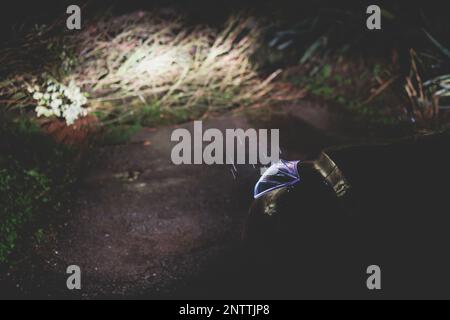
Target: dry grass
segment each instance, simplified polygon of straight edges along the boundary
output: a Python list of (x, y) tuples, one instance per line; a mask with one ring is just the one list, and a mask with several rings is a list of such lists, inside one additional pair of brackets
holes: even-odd
[(410, 112), (413, 119), (422, 125), (434, 125), (438, 123), (444, 115), (445, 111), (450, 108), (444, 104), (444, 99), (450, 96), (450, 76), (448, 75), (441, 76), (424, 82), (417, 67), (417, 55), (415, 51), (411, 49), (411, 69), (410, 73), (406, 78), (404, 87), (410, 102)]
[(141, 100), (143, 105), (152, 105), (156, 103), (163, 108), (191, 108), (197, 106), (205, 106), (210, 109), (229, 108), (251, 102), (254, 103), (266, 95), (271, 89), (270, 81), (273, 77), (263, 81), (256, 72), (256, 68), (251, 61), (251, 57), (258, 45), (259, 27), (252, 19), (232, 18), (221, 31), (205, 27), (188, 27), (176, 16), (161, 18), (155, 14), (139, 12), (130, 15), (98, 21), (88, 27), (77, 39), (80, 61), (71, 77), (89, 94), (92, 107), (109, 112), (112, 105), (116, 105), (123, 109), (136, 105), (128, 102), (137, 98)]
[[(202, 26), (187, 26), (178, 15), (139, 12), (118, 17), (105, 17), (86, 24), (82, 31), (70, 36), (66, 36), (64, 42), (48, 34), (55, 34), (51, 32), (38, 35), (34, 32), (22, 46), (15, 49), (22, 52), (13, 70), (19, 71), (9, 75), (6, 81), (0, 83), (0, 103), (4, 106), (22, 108), (26, 106), (35, 107), (35, 102), (24, 90), (30, 82), (42, 85), (48, 76), (65, 85), (72, 80), (88, 95), (88, 110), (96, 111), (105, 119), (116, 119), (134, 112), (138, 113), (140, 108), (158, 105), (159, 109), (184, 109), (221, 110), (249, 104), (260, 103), (272, 89), (272, 80), (278, 73), (262, 79), (252, 61), (252, 56), (259, 44), (260, 29), (254, 18), (234, 17), (220, 30)], [(64, 55), (43, 57), (43, 64), (30, 63), (31, 56), (43, 56), (43, 47), (48, 47), (51, 43), (65, 44)], [(14, 54), (12, 50), (3, 50), (0, 54), (0, 61), (8, 60)], [(66, 63), (70, 57), (76, 57), (75, 62)], [(4, 70), (3, 74), (8, 74), (10, 70)], [(47, 75), (40, 75), (44, 70)]]

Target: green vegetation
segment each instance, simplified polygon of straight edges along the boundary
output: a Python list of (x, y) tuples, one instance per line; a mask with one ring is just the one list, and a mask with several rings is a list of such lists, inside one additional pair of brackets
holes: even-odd
[(59, 213), (62, 209), (70, 188), (76, 182), (75, 152), (64, 146), (55, 144), (51, 138), (43, 136), (37, 127), (28, 121), (24, 121), (13, 123), (2, 121), (0, 129), (0, 144), (1, 148), (0, 167), (0, 263), (8, 263), (10, 255), (21, 244), (23, 240), (34, 234), (42, 241), (45, 233), (46, 220)]
[(34, 210), (41, 207), (49, 201), (50, 179), (45, 175), (35, 170), (26, 170), (12, 160), (7, 167), (0, 169), (0, 200), (2, 208), (2, 223), (0, 226), (0, 262), (5, 262), (8, 256), (17, 244), (20, 229), (32, 219)]
[(392, 126), (399, 125), (404, 117), (402, 107), (405, 103), (403, 92), (394, 83), (398, 78), (398, 69), (394, 66), (390, 66), (385, 63), (373, 62), (367, 62), (362, 59), (350, 59), (344, 54), (339, 54), (315, 57), (311, 57), (309, 62), (286, 71), (283, 79), (299, 88), (305, 88), (310, 99), (333, 106), (355, 122), (362, 122), (365, 126), (369, 125), (380, 126)]
[(305, 2), (303, 10), (297, 10), (298, 14), (291, 16), (284, 10), (279, 10), (268, 27), (268, 45), (258, 57), (267, 69), (283, 67), (283, 80), (307, 91), (309, 98), (350, 111), (349, 116), (354, 117), (355, 123), (362, 122), (380, 126), (384, 125), (402, 127), (409, 124), (416, 130), (433, 130), (443, 124), (448, 123), (448, 83), (450, 60), (448, 36), (448, 19), (441, 8), (418, 3), (411, 6), (405, 13), (397, 0), (382, 5), (382, 29), (378, 32), (368, 31), (365, 27), (365, 3), (337, 4), (320, 1), (316, 7)]

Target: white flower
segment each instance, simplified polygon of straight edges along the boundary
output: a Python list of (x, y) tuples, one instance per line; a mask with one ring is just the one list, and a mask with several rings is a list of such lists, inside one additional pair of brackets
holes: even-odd
[(62, 105), (63, 101), (60, 99), (55, 99), (50, 103), (50, 107), (53, 109), (57, 109)]
[(42, 116), (49, 117), (53, 115), (53, 111), (48, 109), (47, 108), (42, 106), (37, 106), (35, 110), (37, 112), (37, 116), (40, 117)]
[(33, 95), (33, 99), (38, 100), (40, 100), (43, 96), (44, 95), (40, 92), (35, 92)]
[(84, 109), (79, 107), (79, 106), (73, 104), (69, 106), (63, 113), (64, 118), (66, 119), (67, 125), (71, 125), (74, 124), (75, 120), (76, 120), (81, 117), (87, 115), (87, 111)]
[(36, 92), (32, 97), (37, 100), (39, 105), (35, 110), (38, 116), (52, 117), (50, 116), (63, 117), (66, 121), (67, 125), (73, 125), (76, 120), (87, 115), (88, 111), (82, 106), (87, 103), (87, 99), (73, 80), (71, 81), (68, 86), (66, 86), (57, 82), (49, 80), (47, 83), (46, 93)]

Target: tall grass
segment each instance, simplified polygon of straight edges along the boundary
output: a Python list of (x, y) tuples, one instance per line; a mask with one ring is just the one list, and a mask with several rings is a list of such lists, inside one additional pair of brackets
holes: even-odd
[(131, 99), (139, 98), (144, 104), (157, 103), (165, 108), (189, 108), (195, 106), (206, 106), (211, 109), (228, 108), (260, 99), (270, 90), (270, 77), (265, 81), (261, 80), (251, 59), (252, 55), (257, 48), (260, 29), (254, 20), (246, 18), (232, 18), (222, 30), (217, 30), (206, 27), (188, 27), (177, 16), (162, 18), (155, 14), (139, 12), (110, 20), (106, 19), (96, 22), (87, 28), (79, 37), (79, 44), (81, 60), (72, 76), (90, 95), (94, 108), (109, 111), (111, 104), (102, 104), (106, 101), (121, 102), (125, 103)]
[[(177, 14), (162, 15), (143, 11), (116, 17), (107, 16), (85, 24), (82, 31), (64, 39), (64, 54), (55, 59), (56, 66), (45, 68), (46, 74), (29, 75), (17, 74), (0, 84), (0, 104), (21, 106), (37, 104), (24, 91), (24, 85), (37, 84), (42, 87), (46, 82), (48, 77), (63, 84), (74, 83), (88, 96), (88, 109), (105, 119), (112, 119), (136, 112), (145, 107), (157, 105), (159, 109), (186, 109), (221, 110), (261, 101), (271, 90), (271, 82), (277, 73), (270, 75), (264, 79), (258, 74), (257, 66), (252, 62), (252, 56), (258, 47), (261, 30), (255, 19), (240, 17), (231, 18), (223, 28), (216, 29), (204, 26), (189, 26)], [(29, 54), (43, 54), (42, 46), (33, 45)], [(29, 40), (50, 46), (50, 42), (37, 38)], [(6, 55), (0, 55), (0, 60), (7, 59)]]

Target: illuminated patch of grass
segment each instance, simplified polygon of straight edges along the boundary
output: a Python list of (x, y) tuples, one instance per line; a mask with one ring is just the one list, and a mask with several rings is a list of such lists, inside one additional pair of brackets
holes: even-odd
[(94, 22), (78, 37), (76, 50), (80, 51), (79, 63), (71, 77), (89, 93), (92, 106), (109, 114), (132, 112), (138, 113), (150, 105), (159, 104), (161, 111), (181, 109), (179, 113), (205, 107), (210, 110), (228, 109), (248, 102), (262, 99), (270, 90), (270, 78), (266, 81), (261, 79), (251, 58), (259, 44), (260, 29), (255, 19), (233, 18), (221, 29), (213, 29), (205, 26), (189, 27), (177, 15), (161, 18), (158, 14), (141, 12), (114, 18), (106, 18)]
[[(5, 81), (0, 82), (0, 102), (9, 110), (27, 108), (34, 111), (38, 102), (25, 90), (38, 83), (44, 93), (49, 79), (65, 85), (72, 83), (88, 97), (86, 106), (90, 112), (99, 115), (102, 122), (120, 121), (131, 115), (135, 117), (145, 115), (147, 106), (159, 105), (160, 112), (192, 119), (184, 114), (189, 112), (193, 114), (223, 110), (266, 100), (271, 89), (271, 82), (279, 72), (262, 78), (252, 58), (260, 43), (261, 28), (254, 18), (233, 17), (221, 29), (201, 25), (195, 26), (187, 24), (179, 14), (162, 15), (157, 12), (138, 12), (117, 17), (103, 16), (86, 23), (81, 32), (63, 37), (53, 30), (47, 30), (39, 37), (31, 33), (22, 46), (0, 50), (0, 61), (13, 56), (16, 51), (22, 51), (21, 55), (9, 62), (14, 68), (0, 66), (0, 74), (6, 74)], [(42, 52), (47, 52), (47, 60), (32, 67), (29, 63), (33, 56), (42, 56)], [(61, 54), (52, 54), (60, 50)]]

